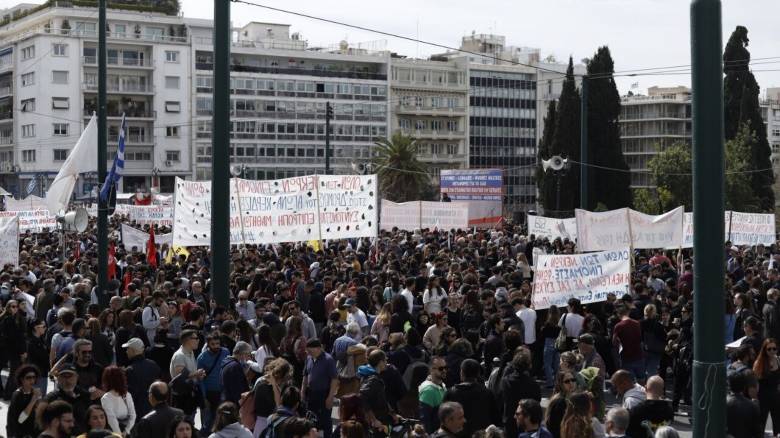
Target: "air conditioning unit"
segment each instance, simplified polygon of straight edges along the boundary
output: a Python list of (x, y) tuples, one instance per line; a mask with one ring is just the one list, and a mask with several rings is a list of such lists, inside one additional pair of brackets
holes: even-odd
[(172, 161), (168, 160), (166, 160), (164, 164), (166, 168), (167, 167), (172, 167)]

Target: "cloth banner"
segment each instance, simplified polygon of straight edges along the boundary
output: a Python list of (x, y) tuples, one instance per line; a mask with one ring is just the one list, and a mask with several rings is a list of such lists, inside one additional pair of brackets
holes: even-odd
[(173, 207), (151, 205), (153, 206), (127, 206), (127, 210), (130, 221), (134, 221), (139, 225), (154, 225), (172, 227), (173, 225)]
[(407, 202), (403, 203), (396, 203), (382, 198), (381, 204), (380, 229), (389, 231), (395, 228), (402, 230), (412, 231), (420, 228), (420, 205), (418, 201)]
[(43, 198), (33, 195), (31, 195), (21, 200), (17, 200), (9, 197), (5, 199), (6, 211), (40, 210), (46, 210), (47, 208)]
[[(693, 248), (693, 213), (684, 213), (683, 220), (683, 231), (682, 244), (669, 246), (666, 248), (675, 249), (680, 247), (685, 248)], [(729, 230), (732, 211), (724, 211), (724, 242), (729, 240)]]
[[(149, 233), (134, 228), (125, 224), (121, 224), (121, 238), (126, 250), (130, 251), (134, 246), (138, 252), (145, 252), (147, 243), (149, 239)], [(155, 234), (155, 244), (160, 247), (166, 243), (171, 248), (173, 235), (171, 232), (166, 234)]]
[(670, 211), (660, 215), (650, 215), (629, 209), (630, 228), (634, 249), (644, 249), (665, 248), (682, 242), (684, 207), (680, 206)]
[(605, 212), (591, 212), (586, 210), (576, 209), (575, 214), (578, 239), (577, 244), (578, 250), (582, 252), (612, 250), (631, 246), (628, 209), (624, 208)]
[[(376, 175), (312, 175), (285, 179), (260, 181), (231, 178), (230, 189), (230, 224), (231, 244), (260, 244), (307, 241), (312, 240), (376, 237), (377, 205)], [(177, 179), (174, 212), (174, 246), (210, 246), (211, 222), (211, 181), (188, 181)]]
[(26, 210), (24, 211), (8, 211), (0, 212), (0, 223), (4, 224), (10, 221), (10, 218), (18, 218), (18, 224), (19, 232), (23, 233), (27, 232), (36, 233), (42, 233), (44, 229), (55, 230), (57, 227), (56, 217), (47, 210)]
[(12, 217), (1, 226), (0, 227), (0, 267), (4, 266), (7, 264), (18, 266), (19, 252), (19, 226), (20, 222), (18, 217)]
[(413, 201), (402, 203), (396, 203), (383, 199), (380, 226), (381, 230), (391, 230), (395, 227), (401, 230), (412, 231), (420, 229), (437, 229), (441, 230), (464, 229), (469, 227), (469, 203), (460, 201), (454, 202)]
[(564, 308), (570, 298), (577, 298), (584, 304), (605, 301), (608, 294), (612, 293), (619, 297), (630, 291), (631, 260), (629, 248), (625, 248), (618, 250), (597, 252), (586, 254), (554, 255), (535, 255), (535, 272), (533, 285), (532, 304), (536, 310), (549, 308), (552, 304)]
[(528, 235), (534, 235), (537, 237), (547, 238), (553, 240), (557, 238), (575, 240), (577, 239), (577, 227), (576, 218), (567, 218), (563, 219), (546, 217), (534, 215), (527, 215), (528, 231)]
[(775, 214), (746, 213), (736, 212), (732, 211), (730, 219), (730, 232), (729, 239), (733, 245), (756, 245), (761, 244), (768, 246), (776, 242), (775, 218)]

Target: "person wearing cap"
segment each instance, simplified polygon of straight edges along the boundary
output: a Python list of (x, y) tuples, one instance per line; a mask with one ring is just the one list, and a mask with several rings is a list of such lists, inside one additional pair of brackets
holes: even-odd
[(74, 415), (76, 422), (72, 432), (73, 435), (77, 435), (87, 430), (86, 417), (87, 410), (91, 403), (89, 392), (77, 386), (78, 376), (76, 369), (71, 363), (65, 363), (58, 371), (56, 377), (56, 388), (45, 396), (38, 409), (45, 409), (45, 405), (53, 402), (59, 400), (69, 403), (73, 408)]
[(606, 366), (604, 360), (596, 350), (595, 347), (595, 338), (590, 333), (584, 333), (579, 336), (577, 346), (580, 353), (584, 358), (582, 367), (585, 368), (593, 367), (598, 368), (599, 372), (598, 374), (602, 379), (606, 378)]
[(318, 429), (323, 431), (324, 438), (330, 438), (332, 430), (331, 410), (333, 406), (334, 398), (338, 390), (339, 380), (335, 361), (332, 356), (323, 350), (320, 340), (316, 339), (309, 339), (306, 345), (307, 356), (301, 387), (301, 398), (307, 401), (308, 408), (318, 416)]
[(348, 298), (345, 303), (345, 307), (347, 308), (347, 324), (354, 322), (360, 327), (362, 336), (366, 336), (369, 334), (370, 328), (367, 318), (365, 314), (361, 309), (356, 306), (356, 301), (352, 298)]
[(238, 341), (233, 349), (233, 354), (224, 359), (221, 365), (220, 382), (222, 389), (222, 400), (232, 402), (239, 405), (243, 395), (248, 392), (250, 388), (245, 374), (246, 370), (247, 362), (251, 357), (251, 346), (247, 343), (243, 341)]
[(132, 338), (120, 347), (126, 349), (128, 358), (130, 362), (126, 369), (128, 391), (131, 395), (135, 402), (135, 409), (138, 419), (147, 414), (152, 409), (147, 399), (146, 394), (149, 387), (153, 382), (162, 378), (162, 374), (161, 369), (157, 363), (145, 357), (144, 352), (146, 347), (140, 338)]

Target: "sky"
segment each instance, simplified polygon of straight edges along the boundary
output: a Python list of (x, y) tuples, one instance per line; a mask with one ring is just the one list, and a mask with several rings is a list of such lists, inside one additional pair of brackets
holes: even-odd
[[(298, 0), (292, 3), (273, 0), (248, 0), (253, 2), (412, 37), (449, 46), (459, 47), (461, 37), (472, 32), (504, 35), (508, 45), (540, 48), (542, 58), (551, 55), (564, 62), (570, 55), (577, 61), (591, 56), (599, 46), (609, 45), (617, 71), (673, 66), (687, 66), (690, 62), (690, 0), (482, 0), (478, 2), (458, 0), (396, 0), (392, 1), (360, 0)], [(765, 87), (780, 86), (780, 0), (723, 0), (723, 45), (737, 25), (748, 27), (750, 42), (748, 49), (752, 58), (775, 58), (754, 61), (752, 68), (763, 93)], [(291, 24), (291, 32), (298, 32), (313, 46), (331, 46), (344, 39), (353, 44), (379, 41), (375, 45), (409, 57), (424, 57), (444, 51), (437, 47), (407, 41), (238, 3), (231, 3), (231, 17), (235, 28), (254, 21)], [(650, 86), (690, 85), (690, 74), (652, 75), (616, 78), (622, 95), (637, 82), (639, 87), (634, 92), (644, 92)], [(213, 2), (209, 0), (180, 0), (186, 17), (213, 18)], [(1, 8), (17, 4), (18, 0), (0, 0)]]

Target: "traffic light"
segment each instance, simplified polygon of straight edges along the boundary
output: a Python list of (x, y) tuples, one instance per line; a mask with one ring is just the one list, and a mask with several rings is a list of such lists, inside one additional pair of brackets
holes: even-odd
[(326, 118), (328, 119), (332, 119), (333, 117), (333, 109), (332, 105), (328, 102), (326, 102)]

